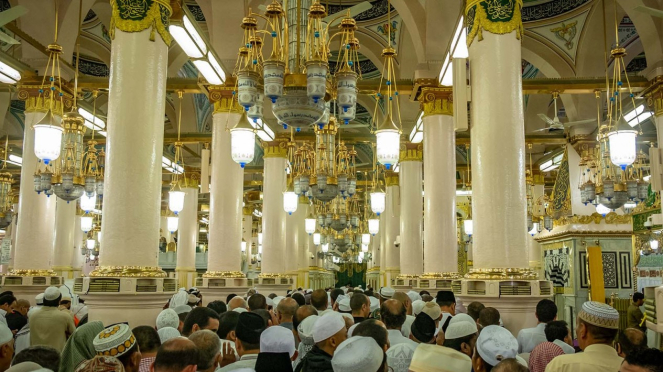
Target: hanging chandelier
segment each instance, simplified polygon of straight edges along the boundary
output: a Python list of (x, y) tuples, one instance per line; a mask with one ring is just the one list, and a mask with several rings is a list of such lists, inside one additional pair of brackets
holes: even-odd
[(92, 94), (94, 99), (93, 104), (93, 112), (90, 118), (93, 121), (90, 121), (92, 130), (91, 138), (87, 143), (87, 149), (83, 155), (82, 162), (81, 176), (84, 180), (85, 193), (87, 197), (99, 196), (103, 196), (104, 182), (105, 154), (103, 149), (97, 150), (98, 143), (95, 139), (96, 128), (103, 129), (103, 122), (96, 117), (96, 104), (98, 96), (98, 91), (94, 90)]

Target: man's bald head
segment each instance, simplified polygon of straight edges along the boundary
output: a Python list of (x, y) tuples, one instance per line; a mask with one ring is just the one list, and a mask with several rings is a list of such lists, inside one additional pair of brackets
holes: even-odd
[(295, 300), (291, 298), (285, 298), (279, 302), (277, 307), (277, 311), (280, 315), (291, 318), (294, 316), (299, 306)]
[(324, 289), (318, 289), (314, 291), (313, 291), (311, 295), (310, 304), (314, 307), (319, 311), (323, 311), (327, 309), (328, 305), (328, 298), (327, 294)]
[(617, 349), (620, 356), (624, 357), (633, 353), (647, 348), (647, 338), (644, 332), (638, 329), (634, 328), (627, 328), (618, 336), (618, 345)]
[(238, 296), (232, 298), (228, 304), (228, 307), (231, 311), (237, 308), (244, 308), (248, 310), (248, 306), (246, 301), (242, 298)]
[(384, 323), (388, 329), (401, 329), (406, 319), (406, 309), (402, 302), (397, 300), (391, 299), (385, 301), (382, 303), (380, 312), (381, 314), (381, 319)]
[(508, 358), (503, 360), (496, 365), (492, 370), (492, 372), (527, 372), (528, 368), (519, 363), (516, 359), (512, 358)]
[(158, 350), (153, 366), (154, 372), (192, 372), (196, 371), (199, 357), (198, 349), (193, 341), (183, 337), (178, 337), (169, 340), (162, 344)]

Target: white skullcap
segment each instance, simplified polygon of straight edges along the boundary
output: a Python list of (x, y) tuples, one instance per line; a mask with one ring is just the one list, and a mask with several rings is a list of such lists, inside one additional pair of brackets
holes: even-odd
[(266, 305), (269, 307), (275, 307), (274, 302), (271, 298), (267, 297), (265, 298), (266, 300)]
[(397, 344), (388, 349), (386, 353), (387, 357), (387, 363), (390, 368), (395, 372), (408, 372), (408, 370), (412, 360), (412, 358), (417, 347), (417, 345), (409, 342)]
[(519, 355), (518, 354), (515, 358), (517, 362), (527, 368), (529, 368), (528, 363), (524, 358)]
[(380, 308), (380, 304), (378, 299), (372, 296), (369, 296), (370, 306), (370, 311), (372, 312), (379, 309)]
[(186, 305), (181, 305), (176, 307), (175, 306), (174, 310), (178, 315), (181, 314), (190, 312), (192, 309), (190, 306)]
[(369, 337), (354, 336), (356, 337), (349, 338), (342, 342), (334, 352), (331, 362), (334, 372), (359, 372), (376, 371), (382, 365), (383, 357), (383, 351), (374, 339)]
[(233, 309), (232, 311), (239, 313), (247, 312), (249, 311), (245, 308), (238, 307), (238, 308)]
[(501, 361), (508, 358), (515, 358), (518, 354), (518, 343), (515, 337), (507, 329), (494, 325), (483, 328), (476, 342), (476, 350), (485, 362), (494, 367)]
[(52, 301), (56, 300), (61, 296), (61, 292), (58, 288), (54, 286), (50, 286), (45, 290), (44, 295), (44, 299), (47, 300)]
[(410, 298), (411, 302), (417, 301), (418, 300), (422, 300), (422, 297), (416, 292), (411, 290), (407, 292), (407, 296)]
[(315, 323), (313, 327), (313, 339), (316, 344), (320, 342), (328, 339), (343, 329), (345, 329), (345, 322), (343, 318), (339, 313), (335, 312), (329, 312), (324, 315), (318, 318)]
[(339, 301), (339, 311), (351, 312), (350, 302), (350, 298), (347, 298), (347, 297)]
[(35, 297), (36, 305), (43, 305), (44, 295), (44, 293), (40, 293)]
[[(273, 306), (274, 308), (278, 307), (278, 304), (286, 297), (281, 296), (277, 296), (272, 300), (273, 302)], [(268, 303), (269, 305), (269, 302)]]
[(269, 327), (262, 332), (260, 336), (260, 353), (283, 353), (287, 352), (291, 358), (295, 352), (295, 340), (292, 331), (284, 327)]
[(419, 314), (422, 310), (424, 306), (427, 303), (422, 300), (416, 300), (412, 302), (413, 315), (415, 316)]
[(347, 313), (341, 313), (341, 314), (345, 319), (349, 319), (351, 320), (353, 325), (354, 325), (354, 318), (351, 314)]
[(447, 328), (445, 332), (445, 339), (456, 339), (468, 336), (474, 334), (478, 333), (476, 322), (460, 321), (461, 322), (450, 323)]
[(306, 292), (306, 294), (309, 294), (313, 292), (313, 290), (311, 289), (307, 289)]
[(179, 331), (175, 328), (169, 327), (165, 327), (158, 330), (159, 337), (162, 344), (171, 339), (176, 338), (181, 336)]
[(422, 312), (428, 315), (435, 321), (436, 321), (441, 318), (442, 312), (438, 304), (434, 302), (426, 302), (422, 308)]
[(185, 305), (187, 304), (188, 294), (185, 289), (186, 288), (180, 288), (178, 292), (172, 296), (169, 305), (170, 308), (177, 308), (178, 306)]
[(346, 295), (339, 295), (336, 300), (336, 303), (341, 303), (339, 302), (343, 300), (343, 299), (350, 298)]
[(384, 298), (390, 299), (395, 293), (395, 291), (393, 288), (389, 287), (382, 287), (379, 291), (380, 296)]
[(360, 323), (357, 323), (353, 325), (348, 329), (348, 333), (347, 336), (348, 338), (352, 337), (352, 335), (355, 329)]
[(316, 322), (320, 317), (317, 315), (311, 315), (303, 320), (298, 326), (297, 330), (300, 338), (302, 342), (312, 345), (314, 343), (313, 338), (313, 332), (314, 326)]
[(462, 313), (458, 313), (452, 317), (449, 323), (450, 324), (461, 322), (466, 322), (475, 323), (476, 325), (476, 321), (470, 316), (466, 314)]
[(188, 294), (187, 297), (187, 303), (197, 304), (200, 300), (198, 297), (193, 294)]
[(162, 311), (158, 316), (156, 320), (156, 326), (157, 330), (166, 327), (178, 328), (180, 320), (178, 315), (176, 311), (169, 308)]
[(432, 344), (419, 344), (416, 349), (413, 356), (409, 367), (409, 371), (416, 372), (429, 372), (433, 371), (440, 372), (470, 372), (472, 369), (472, 361), (470, 357), (453, 349)]
[(12, 340), (14, 336), (12, 332), (5, 323), (0, 323), (0, 345), (3, 345), (7, 343)]

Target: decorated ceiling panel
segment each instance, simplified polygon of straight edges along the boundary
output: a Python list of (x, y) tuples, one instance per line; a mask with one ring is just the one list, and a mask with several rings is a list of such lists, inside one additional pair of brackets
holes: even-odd
[(562, 21), (551, 22), (535, 27), (528, 28), (528, 32), (535, 34), (538, 38), (543, 40), (546, 44), (554, 48), (565, 56), (575, 65), (581, 34), (589, 13), (589, 8), (587, 10), (577, 15)]

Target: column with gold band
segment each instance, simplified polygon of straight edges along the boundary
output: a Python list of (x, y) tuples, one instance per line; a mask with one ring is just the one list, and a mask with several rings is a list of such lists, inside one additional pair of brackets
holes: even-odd
[(424, 168), (424, 256), (424, 273), (422, 277), (426, 279), (439, 278), (448, 279), (458, 277), (457, 257), (458, 253), (456, 234), (456, 155), (455, 132), (453, 118), (452, 87), (426, 87), (421, 90), (420, 99), (421, 108), (424, 113), (423, 119), (424, 139), (423, 146)]
[(196, 173), (185, 173), (186, 177), (181, 181), (182, 189), (185, 193), (184, 206), (183, 210), (178, 214), (179, 222), (178, 220), (177, 258), (176, 271), (178, 279), (178, 287), (183, 287), (188, 288), (195, 285), (196, 271), (196, 249), (199, 231), (198, 218), (198, 205), (199, 175)]
[(384, 270), (386, 274), (386, 281), (387, 285), (391, 285), (400, 272), (400, 249), (395, 243), (397, 238), (400, 234), (400, 197), (399, 174), (392, 171), (387, 171), (385, 175), (386, 189), (386, 202), (385, 211), (381, 214), (380, 219), (384, 221), (384, 245), (386, 266)]
[(398, 285), (410, 288), (415, 284), (415, 280), (422, 274), (423, 266), (423, 222), (422, 213), (423, 209), (422, 188), (423, 176), (422, 172), (423, 150), (422, 144), (405, 143), (401, 146), (400, 159), (400, 247), (400, 271)]
[(242, 109), (233, 98), (233, 87), (210, 87), (210, 98), (214, 104), (213, 125), (213, 134), (211, 154), (210, 203), (208, 257), (207, 271), (203, 276), (203, 291), (224, 293), (245, 289), (248, 284), (245, 276), (241, 271), (241, 255), (243, 200), (243, 169), (231, 157), (231, 141), (229, 129), (234, 127), (239, 120)]

